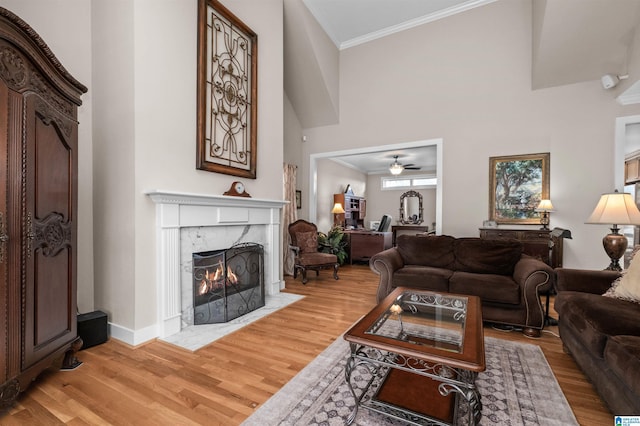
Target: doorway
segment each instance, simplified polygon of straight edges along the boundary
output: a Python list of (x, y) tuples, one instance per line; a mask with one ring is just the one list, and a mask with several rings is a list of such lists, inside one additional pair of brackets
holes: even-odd
[(369, 147), (329, 152), (313, 154), (310, 155), (309, 172), (309, 220), (316, 224), (318, 220), (318, 204), (317, 200), (318, 194), (318, 186), (321, 179), (318, 175), (318, 161), (325, 159), (331, 159), (347, 155), (362, 154), (383, 154), (391, 151), (406, 150), (431, 146), (436, 146), (436, 175), (438, 184), (436, 190), (436, 234), (442, 234), (442, 209), (443, 167), (443, 138), (433, 139)]

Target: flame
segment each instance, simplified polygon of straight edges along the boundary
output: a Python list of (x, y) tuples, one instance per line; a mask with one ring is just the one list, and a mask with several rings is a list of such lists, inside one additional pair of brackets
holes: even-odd
[(238, 282), (238, 278), (236, 274), (229, 268), (231, 267), (227, 267), (227, 279), (228, 283), (235, 284), (239, 283)]
[(220, 261), (215, 271), (212, 281), (218, 281), (222, 279), (223, 270), (222, 263), (221, 261)]
[(200, 282), (198, 294), (201, 295), (203, 295), (207, 293), (209, 288), (208, 281), (205, 279), (204, 279)]
[(239, 281), (238, 276), (233, 272), (229, 266), (227, 268), (227, 272), (226, 281), (224, 278), (224, 268), (221, 260), (217, 265), (215, 271), (211, 272), (206, 268), (204, 279), (199, 284), (198, 291), (198, 295), (204, 295), (214, 289), (219, 289), (225, 286), (236, 285)]

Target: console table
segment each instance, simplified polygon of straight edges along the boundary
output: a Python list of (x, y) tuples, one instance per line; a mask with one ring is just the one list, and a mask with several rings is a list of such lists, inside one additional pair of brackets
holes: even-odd
[(374, 255), (382, 251), (392, 247), (392, 232), (375, 232), (355, 230), (348, 230), (344, 232), (348, 237), (348, 249), (350, 262), (352, 265), (354, 260), (359, 261), (367, 261)]
[(396, 244), (397, 232), (400, 231), (411, 231), (424, 232), (428, 232), (429, 228), (428, 226), (416, 225), (395, 225), (397, 226), (392, 226), (392, 245), (395, 246)]
[(520, 240), (523, 244), (523, 252), (528, 255), (539, 259), (546, 263), (553, 268), (562, 267), (563, 255), (563, 238), (556, 237), (551, 234), (551, 230), (531, 229), (482, 228), (481, 228), (480, 229), (480, 238), (493, 239), (515, 239)]

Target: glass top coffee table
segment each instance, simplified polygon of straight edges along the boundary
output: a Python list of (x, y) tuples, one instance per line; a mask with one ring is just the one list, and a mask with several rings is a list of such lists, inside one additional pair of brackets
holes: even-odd
[(348, 420), (348, 425), (354, 421), (361, 407), (416, 425), (432, 425), (475, 424), (480, 420), (482, 404), (475, 383), (477, 373), (485, 370), (485, 357), (480, 298), (473, 296), (448, 294), (398, 287), (345, 334), (344, 339), (350, 343), (351, 353), (345, 369), (345, 376), (348, 386), (356, 401), (356, 405)]

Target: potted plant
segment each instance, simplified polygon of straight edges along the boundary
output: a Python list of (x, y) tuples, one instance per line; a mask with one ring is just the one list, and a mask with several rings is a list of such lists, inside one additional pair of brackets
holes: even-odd
[(341, 228), (336, 226), (334, 227), (326, 234), (322, 232), (318, 232), (318, 244), (321, 252), (333, 254), (337, 256), (340, 265), (344, 264), (348, 256), (346, 249), (347, 243), (346, 236)]

